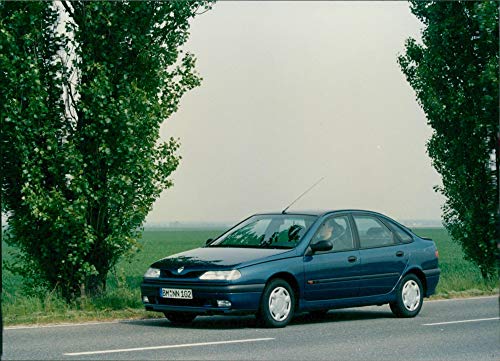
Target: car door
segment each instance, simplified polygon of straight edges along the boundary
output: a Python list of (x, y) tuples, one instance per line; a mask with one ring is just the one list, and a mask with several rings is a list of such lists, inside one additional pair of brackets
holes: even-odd
[(333, 243), (333, 249), (329, 251), (316, 253), (304, 256), (304, 269), (305, 273), (304, 296), (307, 301), (337, 299), (343, 298), (356, 297), (358, 293), (359, 259), (359, 252), (355, 247), (354, 238), (351, 225), (347, 215), (337, 215), (328, 218), (324, 221), (316, 233), (311, 242), (312, 244), (321, 240), (320, 234), (323, 227), (329, 222), (334, 222), (334, 224), (339, 226), (336, 232), (332, 232), (329, 240)]
[(377, 216), (366, 214), (353, 214), (354, 222), (359, 243), (360, 261), (359, 286), (359, 297), (386, 294), (392, 290), (396, 285), (402, 273), (405, 269), (409, 258), (408, 246), (400, 242), (397, 236)]

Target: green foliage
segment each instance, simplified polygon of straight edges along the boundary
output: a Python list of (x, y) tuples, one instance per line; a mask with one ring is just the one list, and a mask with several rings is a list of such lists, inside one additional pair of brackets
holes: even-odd
[[(475, 2), (463, 1), (446, 2), (436, 1), (430, 2), (410, 1), (412, 13), (423, 23), (422, 44), (411, 38), (406, 41), (406, 53), (397, 59), (408, 81), (415, 91), (419, 102), (427, 116), (428, 124), (435, 130), (426, 147), (435, 168), (442, 175), (443, 187), (436, 187), (447, 199), (442, 211), (445, 224), (452, 237), (461, 244), (467, 258), (475, 263), (480, 269), (483, 277), (490, 277), (496, 274), (496, 255), (498, 251), (495, 236), (495, 216), (498, 206), (498, 152), (495, 153), (499, 114), (498, 92), (499, 54), (498, 1)], [(490, 158), (496, 153), (496, 163)]]
[(188, 38), (189, 23), (199, 9), (208, 9), (211, 3), (203, 1), (145, 2), (0, 2), (0, 67), (3, 80), (0, 85), (2, 132), (2, 211), (8, 214), (7, 242), (19, 248), (18, 259), (9, 266), (37, 285), (59, 290), (67, 301), (81, 295), (98, 293), (105, 289), (107, 274), (122, 256), (137, 249), (140, 228), (155, 199), (172, 184), (169, 177), (179, 164), (178, 143), (174, 138), (164, 142), (159, 141), (159, 129), (162, 122), (178, 109), (180, 99), (185, 92), (199, 85), (201, 80), (195, 70), (195, 60), (192, 54), (183, 54), (180, 48)]

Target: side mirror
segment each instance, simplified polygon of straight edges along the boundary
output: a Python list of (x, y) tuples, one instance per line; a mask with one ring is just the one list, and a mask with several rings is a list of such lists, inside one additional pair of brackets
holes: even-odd
[(331, 241), (327, 240), (324, 240), (310, 245), (310, 247), (313, 253), (318, 252), (322, 252), (329, 251), (333, 249), (333, 245)]
[(210, 245), (213, 241), (213, 240), (214, 239), (211, 238), (207, 239), (205, 244), (206, 246)]

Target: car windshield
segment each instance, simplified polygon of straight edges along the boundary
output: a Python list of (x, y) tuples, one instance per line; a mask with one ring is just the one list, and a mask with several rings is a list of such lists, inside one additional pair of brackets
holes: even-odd
[(299, 242), (307, 230), (317, 218), (316, 216), (279, 214), (280, 215), (259, 215), (253, 216), (246, 220), (217, 239), (209, 247), (239, 247), (262, 248), (275, 248), (290, 249), (295, 247)]

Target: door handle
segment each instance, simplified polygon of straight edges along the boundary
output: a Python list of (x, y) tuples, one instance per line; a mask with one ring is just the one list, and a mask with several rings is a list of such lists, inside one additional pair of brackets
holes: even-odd
[(352, 263), (356, 261), (357, 259), (357, 257), (353, 256), (351, 256), (347, 258), (348, 262)]
[(404, 252), (402, 251), (397, 251), (396, 254), (397, 257), (400, 257), (404, 256)]

